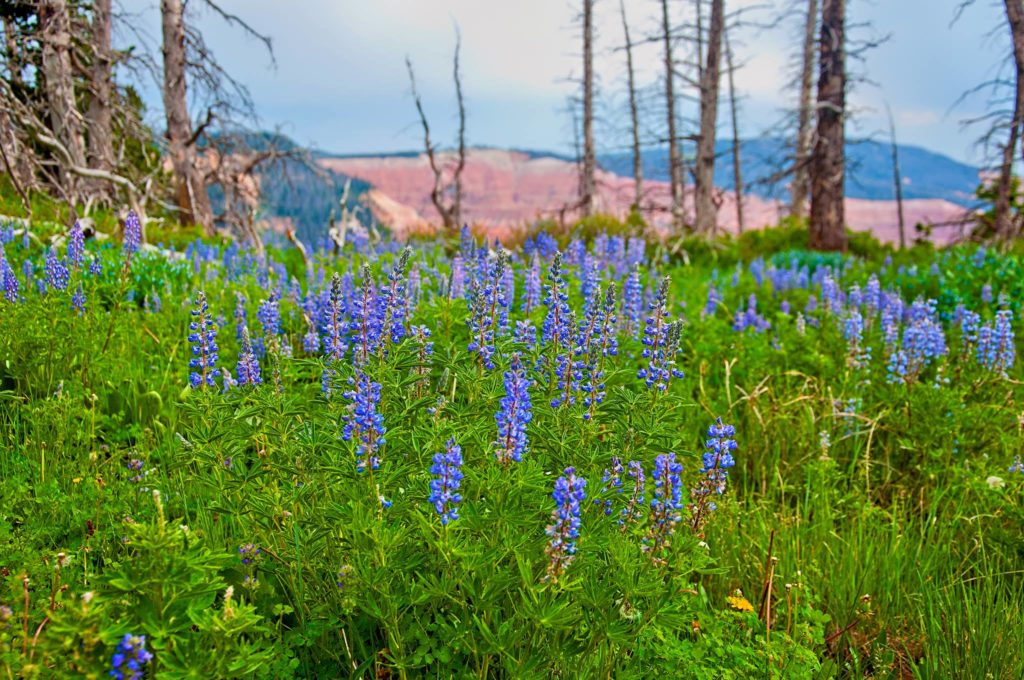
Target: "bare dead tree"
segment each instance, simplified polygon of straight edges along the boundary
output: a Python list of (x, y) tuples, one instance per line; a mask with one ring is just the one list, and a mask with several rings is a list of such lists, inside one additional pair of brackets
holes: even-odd
[(809, 161), (812, 149), (812, 133), (811, 120), (812, 112), (813, 77), (815, 62), (815, 38), (818, 26), (818, 0), (807, 0), (807, 5), (804, 23), (803, 48), (800, 63), (799, 86), (799, 96), (793, 177), (791, 186), (790, 215), (796, 218), (804, 217), (810, 189), (809, 168)]
[(819, 74), (817, 100), (817, 128), (816, 141), (811, 162), (811, 206), (809, 244), (813, 249), (845, 251), (847, 246), (845, 227), (844, 197), (845, 161), (844, 147), (845, 141), (845, 0), (823, 0), (819, 54)]
[(886, 105), (889, 126), (890, 138), (891, 154), (894, 178), (894, 192), (897, 204), (899, 244), (901, 249), (906, 248), (905, 225), (902, 186), (902, 179), (900, 170), (896, 130), (891, 108)]
[(452, 175), (453, 195), (452, 211), (455, 224), (460, 226), (463, 222), (462, 215), (462, 204), (463, 190), (462, 175), (466, 162), (466, 146), (465, 142), (466, 122), (466, 113), (462, 87), (462, 83), (460, 67), (461, 43), (461, 32), (456, 25), (456, 43), (453, 61), (453, 77), (455, 89), (458, 114), (458, 127), (457, 156), (454, 170)]
[(582, 214), (589, 217), (594, 211), (596, 189), (596, 155), (594, 141), (594, 82), (593, 59), (593, 10), (594, 0), (583, 0), (582, 20), (583, 24), (583, 79), (582, 83), (583, 95), (583, 163), (579, 202)]
[[(83, 132), (83, 119), (76, 103), (72, 70), (71, 49), (72, 41), (70, 17), (66, 0), (40, 0), (38, 7), (41, 49), (41, 68), (44, 78), (50, 125), (56, 138), (66, 150), (73, 166), (86, 167), (85, 142)], [(77, 178), (74, 174), (62, 173), (65, 178), (66, 190), (72, 204), (77, 198)]]
[[(92, 64), (90, 71), (90, 95), (86, 118), (88, 137), (88, 160), (91, 167), (108, 172), (115, 170), (112, 123), (113, 119), (113, 52), (111, 43), (112, 27), (111, 0), (94, 0), (92, 8), (91, 36)], [(94, 188), (94, 192), (105, 194), (105, 187), (102, 183)]]
[[(461, 225), (462, 175), (466, 162), (465, 129), (465, 109), (461, 84), (460, 61), (461, 35), (456, 30), (456, 43), (453, 72), (455, 83), (459, 119), (457, 149), (453, 170), (449, 173), (433, 143), (429, 124), (416, 83), (414, 70), (410, 57), (406, 56), (405, 61), (410, 81), (411, 92), (424, 135), (424, 149), (433, 177), (430, 199), (441, 219), (443, 228), (450, 233), (457, 232)], [(453, 197), (449, 202), (444, 199), (450, 192)], [(446, 178), (448, 174), (452, 175), (450, 180)]]
[(1012, 118), (1008, 126), (1008, 138), (1002, 150), (996, 197), (994, 226), (996, 238), (1006, 242), (1019, 235), (1021, 230), (1020, 221), (1011, 211), (1011, 197), (1013, 182), (1012, 174), (1014, 158), (1024, 122), (1024, 4), (1019, 0), (1005, 0), (1005, 10), (1012, 41), (1014, 74), (1014, 105)]
[(205, 126), (200, 126), (200, 130), (194, 130), (188, 108), (186, 36), (183, 0), (161, 0), (163, 47), (163, 96), (167, 129), (166, 136), (171, 163), (174, 170), (176, 201), (180, 224), (202, 224), (207, 235), (211, 236), (215, 233), (211, 205), (198, 163), (196, 142)]
[(734, 56), (729, 37), (729, 32), (726, 27), (723, 34), (725, 46), (729, 95), (732, 139), (731, 149), (738, 232), (742, 234), (745, 230), (744, 209), (744, 189), (741, 158), (741, 144), (739, 135), (738, 114), (738, 105), (734, 77), (737, 66), (734, 62)]
[(713, 201), (716, 133), (717, 129), (722, 39), (724, 28), (724, 0), (712, 0), (707, 39), (707, 55), (700, 69), (700, 123), (695, 170), (695, 228), (699, 234), (714, 235), (716, 228), (716, 210)]
[(633, 55), (633, 45), (630, 34), (624, 0), (620, 0), (620, 10), (625, 42), (624, 48), (626, 57), (628, 100), (632, 141), (632, 153), (634, 184), (634, 206), (638, 211), (641, 207), (643, 192), (643, 165), (641, 153), (639, 112)]
[(671, 208), (673, 229), (678, 233), (682, 233), (684, 227), (683, 216), (683, 171), (677, 131), (675, 85), (675, 63), (673, 55), (673, 42), (668, 4), (668, 0), (661, 0), (662, 20), (661, 25), (663, 41), (663, 63), (665, 83), (665, 97), (667, 121), (670, 186), (672, 202)]

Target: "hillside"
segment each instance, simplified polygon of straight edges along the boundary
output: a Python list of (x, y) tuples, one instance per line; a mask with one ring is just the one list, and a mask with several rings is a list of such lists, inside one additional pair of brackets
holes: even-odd
[[(973, 205), (974, 193), (979, 181), (979, 169), (959, 162), (946, 156), (913, 145), (898, 145), (904, 199), (941, 199), (966, 207)], [(872, 200), (894, 200), (893, 176), (890, 144), (869, 140), (849, 140), (846, 147), (847, 164), (846, 194), (848, 198)], [(741, 159), (744, 181), (749, 193), (764, 198), (786, 198), (786, 183), (771, 180), (780, 171), (779, 159), (785, 159), (792, 153), (785, 140), (770, 138), (741, 140)], [(716, 165), (715, 182), (717, 186), (730, 190), (734, 189), (731, 140), (723, 140), (717, 144), (718, 161)], [(642, 151), (645, 178), (669, 181), (667, 148)], [(628, 151), (599, 155), (599, 162), (604, 169), (629, 178), (633, 173), (632, 155)]]

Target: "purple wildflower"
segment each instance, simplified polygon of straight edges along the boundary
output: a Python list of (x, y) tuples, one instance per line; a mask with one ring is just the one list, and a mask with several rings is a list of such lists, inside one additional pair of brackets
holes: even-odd
[(199, 291), (195, 303), (195, 309), (190, 313), (194, 317), (189, 326), (190, 333), (188, 339), (191, 344), (192, 357), (190, 361), (190, 383), (193, 389), (215, 385), (215, 379), (221, 371), (216, 366), (218, 360), (217, 329), (210, 316), (205, 292)]
[(665, 565), (667, 561), (665, 553), (670, 545), (670, 538), (681, 518), (681, 510), (683, 506), (681, 498), (682, 484), (680, 477), (683, 469), (682, 464), (676, 461), (675, 453), (660, 454), (655, 459), (653, 474), (654, 486), (654, 496), (650, 503), (650, 519), (647, 534), (644, 539), (643, 549), (656, 565)]
[(448, 439), (445, 453), (435, 453), (430, 471), (435, 476), (430, 482), (430, 490), (429, 501), (434, 507), (444, 525), (459, 518), (458, 505), (462, 499), (459, 490), (463, 476), (461, 469), (462, 462), (461, 447), (456, 444), (454, 439)]
[(586, 479), (576, 476), (574, 467), (567, 467), (564, 472), (556, 481), (552, 497), (555, 501), (556, 507), (552, 514), (552, 524), (547, 527), (546, 532), (550, 539), (545, 552), (550, 560), (545, 581), (556, 582), (574, 559), (577, 549), (576, 541), (578, 537), (581, 524), (581, 506), (586, 497), (585, 489)]
[(360, 370), (349, 381), (351, 388), (343, 395), (352, 403), (345, 419), (342, 435), (344, 441), (356, 441), (357, 470), (361, 472), (366, 470), (367, 464), (372, 469), (378, 469), (380, 461), (379, 452), (384, 442), (385, 429), (382, 415), (376, 411), (381, 395), (381, 384), (371, 380), (369, 376)]
[(494, 444), (496, 451), (496, 457), (499, 463), (506, 465), (513, 461), (520, 462), (528, 447), (527, 426), (532, 418), (532, 413), (529, 389), (532, 383), (521, 364), (519, 353), (513, 353), (509, 370), (504, 373), (505, 396), (501, 400), (500, 410), (495, 415), (498, 436)]

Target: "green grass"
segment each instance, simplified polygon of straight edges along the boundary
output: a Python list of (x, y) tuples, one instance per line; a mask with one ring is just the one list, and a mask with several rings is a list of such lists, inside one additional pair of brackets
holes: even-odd
[[(103, 273), (72, 272), (69, 289), (40, 295), (20, 274), (26, 256), (42, 266), (42, 253), (7, 242), (4, 254), (20, 278), (22, 300), (0, 303), (0, 560), (11, 616), (0, 623), (0, 667), (10, 677), (105, 676), (121, 635), (145, 633), (158, 677), (552, 677), (1022, 677), (1024, 582), (1024, 476), (1007, 470), (1024, 446), (1020, 363), (1002, 377), (963, 352), (953, 310), (961, 303), (990, 322), (1001, 303), (1018, 315), (1024, 277), (1019, 256), (988, 253), (979, 265), (975, 250), (889, 252), (870, 243), (846, 260), (802, 251), (792, 228), (714, 244), (684, 242), (666, 258), (652, 247), (644, 284), (670, 274), (670, 309), (685, 318), (678, 364), (686, 375), (658, 394), (637, 378), (642, 344), (627, 334), (606, 366), (606, 398), (587, 421), (583, 405), (551, 408), (550, 349), (526, 349), (504, 334), (497, 339), (496, 370), (484, 370), (468, 350), (467, 302), (445, 295), (451, 263), (438, 246), (421, 244), (411, 258), (421, 279), (420, 300), (407, 322), (431, 328), (434, 354), (425, 363), (419, 344), (407, 337), (362, 367), (383, 389), (379, 408), (387, 431), (380, 470), (357, 474), (354, 443), (343, 438), (352, 354), (334, 365), (302, 349), (303, 308), (289, 297), (290, 278), (306, 281), (295, 252), (272, 253), (271, 267), (246, 253), (195, 247), (181, 260), (140, 252), (126, 271), (114, 244), (89, 249)], [(875, 317), (864, 337), (873, 354), (866, 369), (850, 366), (842, 318), (825, 312), (819, 283), (786, 287), (757, 272), (796, 263), (810, 270), (831, 265), (844, 291), (874, 274), (910, 303), (919, 295), (935, 299), (949, 351), (909, 384), (889, 384), (880, 321)], [(616, 518), (624, 497), (601, 489), (613, 456), (644, 463), (650, 502), (654, 456), (673, 451), (683, 465), (684, 504), (698, 480), (705, 431), (718, 415), (736, 427), (739, 446), (724, 495), (703, 531), (690, 530), (687, 506), (660, 565), (643, 550), (651, 519), (621, 531)], [(253, 337), (262, 337), (256, 308), (280, 285), (283, 337), (269, 346), (260, 387), (192, 391), (188, 385), (188, 325), (196, 291), (204, 289), (219, 328), (220, 366), (235, 367), (235, 295), (242, 294)], [(505, 469), (494, 461), (495, 420), (512, 351), (520, 351), (535, 380), (529, 454)], [(546, 579), (552, 483), (571, 464), (588, 482), (577, 557), (556, 583)], [(453, 436), (465, 457), (461, 518), (444, 528), (427, 500), (430, 460)], [(347, 251), (338, 259), (319, 253), (312, 288), (325, 292), (332, 272), (349, 272), (358, 291), (364, 261), (382, 287), (396, 256)], [(734, 332), (733, 315), (754, 292), (770, 330)], [(338, 370), (338, 389), (330, 400), (319, 391), (324, 368)], [(701, 314), (713, 280), (724, 298), (714, 315)], [(571, 305), (583, 308), (577, 267), (568, 267)], [(544, 305), (524, 316), (517, 302), (511, 318), (542, 325)], [(262, 550), (255, 564), (242, 564), (238, 547), (251, 543)], [(517, 301), (522, 297), (527, 264), (515, 263)], [(72, 312), (70, 298), (81, 283), (86, 313)], [(738, 590), (755, 612), (732, 607)], [(612, 500), (611, 518), (590, 500)], [(772, 597), (758, 616), (769, 574)], [(819, 308), (798, 320), (812, 294)], [(994, 289), (993, 302), (981, 301), (986, 283)], [(142, 460), (142, 480), (129, 466)]]

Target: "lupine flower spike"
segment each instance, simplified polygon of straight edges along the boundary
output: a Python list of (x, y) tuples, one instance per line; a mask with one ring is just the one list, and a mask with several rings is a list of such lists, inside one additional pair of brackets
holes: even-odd
[(562, 576), (575, 557), (581, 522), (581, 505), (586, 497), (585, 489), (586, 480), (576, 476), (574, 467), (568, 467), (555, 483), (552, 497), (555, 501), (556, 507), (552, 514), (552, 524), (547, 527), (546, 533), (550, 538), (546, 551), (549, 561), (547, 572), (544, 580), (555, 582)]
[(434, 507), (444, 525), (459, 518), (458, 505), (462, 499), (459, 491), (463, 474), (461, 470), (462, 462), (461, 447), (456, 444), (454, 439), (448, 439), (445, 453), (435, 453), (430, 471), (434, 476), (430, 483), (430, 490), (429, 501)]

